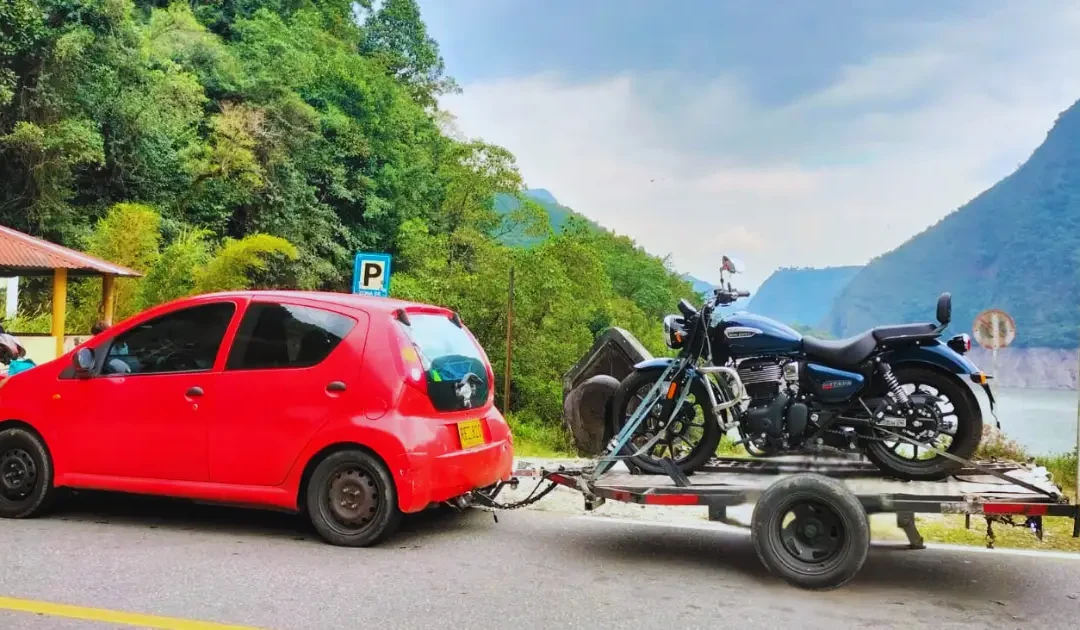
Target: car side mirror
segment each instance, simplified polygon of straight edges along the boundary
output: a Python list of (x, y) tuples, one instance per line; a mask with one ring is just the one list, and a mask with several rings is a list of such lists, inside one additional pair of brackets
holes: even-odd
[(939, 296), (937, 303), (936, 316), (938, 321), (943, 328), (948, 326), (951, 320), (951, 293), (944, 293)]
[(72, 360), (77, 375), (82, 376), (88, 376), (95, 366), (95, 356), (93, 350), (89, 348), (80, 348), (73, 356)]

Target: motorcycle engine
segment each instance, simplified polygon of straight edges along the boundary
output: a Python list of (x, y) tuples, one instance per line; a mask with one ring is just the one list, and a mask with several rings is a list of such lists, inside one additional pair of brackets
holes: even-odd
[(796, 401), (799, 377), (799, 363), (782, 357), (761, 357), (743, 360), (735, 367), (750, 399), (749, 407), (744, 414), (744, 427), (754, 440), (769, 439), (779, 442), (786, 442), (791, 438), (796, 439), (802, 437), (807, 429), (809, 410), (805, 403)]
[(746, 359), (738, 364), (737, 371), (751, 401), (750, 406), (752, 408), (766, 404), (774, 398), (781, 390), (783, 373), (782, 361), (774, 357)]

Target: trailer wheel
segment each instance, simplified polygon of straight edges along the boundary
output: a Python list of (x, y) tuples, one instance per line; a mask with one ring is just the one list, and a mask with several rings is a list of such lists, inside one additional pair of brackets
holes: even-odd
[(851, 579), (863, 566), (869, 550), (870, 530), (867, 514), (857, 498), (837, 481), (818, 474), (799, 473), (774, 483), (763, 492), (754, 510), (751, 525), (751, 537), (759, 559), (775, 575), (798, 587), (810, 589), (827, 589), (839, 587)]

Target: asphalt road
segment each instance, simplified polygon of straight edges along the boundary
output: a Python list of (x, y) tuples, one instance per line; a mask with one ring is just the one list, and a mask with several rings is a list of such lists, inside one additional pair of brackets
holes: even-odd
[[(818, 593), (795, 590), (766, 574), (745, 534), (524, 511), (502, 514), (497, 525), (489, 513), (432, 513), (407, 519), (400, 534), (383, 547), (363, 550), (340, 549), (321, 544), (302, 520), (288, 515), (193, 505), (182, 502), (92, 496), (70, 502), (61, 513), (39, 520), (0, 522), (0, 599), (29, 600), (275, 629), (513, 628), (519, 630), (559, 628), (633, 628), (645, 623), (666, 628), (712, 628), (735, 624), (745, 627), (821, 628), (854, 627), (1075, 628), (1080, 615), (1080, 560), (938, 550), (916, 551), (874, 550), (860, 576), (840, 590)], [(7, 610), (0, 601), (0, 628), (105, 628), (122, 626)]]

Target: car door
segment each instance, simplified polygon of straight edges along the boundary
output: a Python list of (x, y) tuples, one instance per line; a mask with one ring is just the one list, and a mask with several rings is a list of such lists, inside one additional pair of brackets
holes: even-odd
[(218, 394), (213, 384), (214, 368), (226, 333), (238, 307), (237, 301), (222, 300), (181, 307), (136, 323), (96, 349), (105, 354), (98, 359), (97, 375), (79, 382), (89, 407), (84, 417), (70, 423), (75, 450), (72, 468), (75, 473), (131, 478), (188, 481), (208, 481), (207, 456), (207, 408)]
[(342, 414), (356, 413), (363, 396), (358, 378), (368, 322), (366, 313), (313, 301), (282, 301), (266, 299), (252, 300), (244, 313), (229, 352), (224, 371), (218, 376), (224, 399), (216, 406), (209, 432), (210, 477), (212, 482), (241, 485), (270, 486), (281, 485), (302, 449), (325, 422)]

